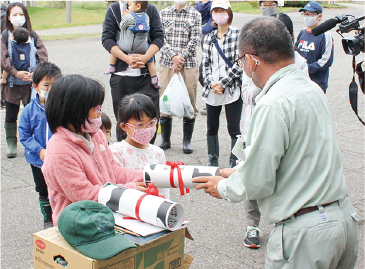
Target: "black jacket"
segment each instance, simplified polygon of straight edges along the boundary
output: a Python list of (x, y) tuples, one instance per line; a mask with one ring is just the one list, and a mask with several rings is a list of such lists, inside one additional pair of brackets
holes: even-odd
[[(119, 25), (121, 20), (121, 16), (120, 5), (118, 1), (110, 6), (107, 10), (104, 22), (103, 21), (102, 43), (103, 47), (110, 53), (111, 48), (117, 45), (116, 40), (119, 29)], [(160, 17), (158, 11), (154, 5), (148, 4), (146, 12), (150, 19), (150, 38), (149, 43), (154, 44), (161, 49), (163, 45), (164, 41), (164, 36), (161, 22)], [(128, 64), (118, 58), (116, 69), (116, 72), (127, 70)], [(145, 73), (145, 70), (141, 68), (141, 73)]]

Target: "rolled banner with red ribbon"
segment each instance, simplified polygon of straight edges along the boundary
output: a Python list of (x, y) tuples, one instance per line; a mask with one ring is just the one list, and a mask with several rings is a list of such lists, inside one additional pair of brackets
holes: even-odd
[(121, 186), (110, 183), (106, 183), (100, 190), (98, 196), (98, 202), (108, 206), (113, 211), (139, 220), (147, 223), (173, 231), (180, 228), (184, 220), (184, 212), (182, 206), (179, 204), (165, 199), (159, 196), (152, 195), (133, 189), (126, 188)]
[(205, 176), (220, 176), (220, 171), (219, 167), (203, 166), (190, 166), (184, 165), (180, 162), (166, 162), (166, 165), (158, 164), (146, 164), (143, 170), (144, 182), (147, 186), (148, 183), (154, 183), (155, 188), (180, 188), (181, 195), (185, 194), (184, 193), (184, 188), (189, 189), (194, 188), (199, 183), (193, 183), (192, 180), (193, 178)]

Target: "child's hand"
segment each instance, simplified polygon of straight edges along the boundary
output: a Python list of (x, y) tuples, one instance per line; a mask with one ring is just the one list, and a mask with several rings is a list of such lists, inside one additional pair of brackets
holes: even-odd
[(145, 182), (137, 182), (136, 185), (137, 186), (137, 190), (141, 191), (146, 192), (147, 188), (145, 184), (143, 183)]
[(46, 153), (46, 149), (42, 149), (39, 154), (40, 159), (44, 162), (45, 155)]
[(127, 15), (128, 13), (129, 15), (129, 10), (125, 10), (122, 15), (123, 16)]

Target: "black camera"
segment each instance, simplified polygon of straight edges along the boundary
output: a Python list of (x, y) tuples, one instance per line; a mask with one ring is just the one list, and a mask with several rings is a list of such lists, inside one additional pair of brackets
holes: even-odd
[[(357, 30), (358, 32), (354, 37), (348, 38), (343, 38), (342, 42), (343, 48), (346, 54), (357, 56), (360, 52), (365, 52), (364, 49), (364, 38), (365, 28), (364, 26), (360, 27), (359, 21), (364, 20), (365, 16), (360, 16), (362, 17), (355, 18), (351, 15), (346, 15), (342, 17), (342, 21), (339, 27), (336, 31), (338, 33), (343, 37), (342, 34), (343, 33), (347, 33), (354, 30)], [(338, 17), (342, 15), (337, 16)]]
[[(341, 14), (333, 18), (332, 18), (317, 26), (312, 29), (312, 34), (315, 36), (322, 34), (329, 30), (333, 29), (338, 24), (340, 24), (336, 32), (341, 35), (343, 48), (345, 53), (349, 55), (353, 55), (352, 68), (353, 66), (353, 74), (355, 74), (356, 69), (356, 65), (355, 56), (364, 51), (364, 32), (365, 34), (364, 26), (360, 26), (359, 22), (365, 19), (365, 15), (358, 17), (348, 14)], [(351, 106), (356, 115), (362, 124), (365, 126), (365, 122), (359, 117), (357, 108), (358, 98), (358, 88), (357, 84), (355, 80), (355, 76), (353, 76), (353, 79), (349, 86), (349, 97)], [(364, 82), (364, 77), (363, 73), (358, 73), (361, 90), (365, 95)], [(349, 38), (344, 38), (342, 34), (344, 33), (348, 33), (351, 31), (357, 31), (356, 36)]]
[[(336, 32), (340, 34), (343, 39), (342, 42), (344, 50), (346, 54), (357, 56), (360, 52), (364, 52), (364, 26), (360, 27), (360, 21), (365, 19), (365, 15), (359, 16), (361, 17), (356, 17), (350, 14), (341, 14), (328, 20), (316, 27), (312, 29), (313, 36), (317, 36), (333, 28), (338, 24), (340, 24)], [(353, 37), (351, 38), (344, 38), (342, 34), (347, 33), (354, 30), (359, 32)]]

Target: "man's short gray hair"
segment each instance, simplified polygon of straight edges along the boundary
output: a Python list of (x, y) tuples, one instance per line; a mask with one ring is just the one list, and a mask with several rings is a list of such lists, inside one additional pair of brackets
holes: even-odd
[(287, 29), (278, 19), (271, 17), (260, 17), (252, 20), (242, 27), (239, 39), (239, 49), (241, 55), (248, 53), (259, 56), (264, 61), (271, 64), (287, 59), (294, 58), (294, 49), (292, 39)]

